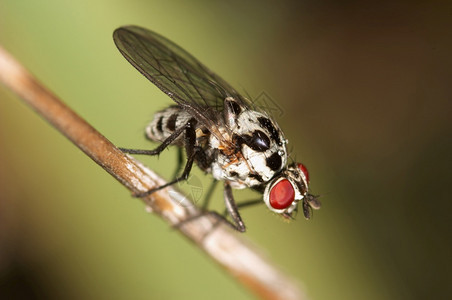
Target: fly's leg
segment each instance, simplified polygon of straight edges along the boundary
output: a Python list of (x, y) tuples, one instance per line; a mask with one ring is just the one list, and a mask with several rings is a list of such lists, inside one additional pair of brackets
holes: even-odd
[[(222, 216), (216, 212), (212, 212), (225, 221), (229, 225), (235, 229), (241, 232), (245, 232), (246, 228), (242, 220), (238, 210), (245, 207), (252, 206), (264, 203), (261, 199), (257, 199), (251, 200), (237, 204), (235, 202), (232, 196), (232, 190), (229, 185), (227, 189), (225, 184), (225, 198), (226, 208)], [(229, 213), (234, 223), (229, 222), (226, 217)]]
[(245, 224), (244, 224), (238, 211), (238, 209), (233, 197), (232, 189), (229, 183), (225, 182), (224, 187), (224, 198), (225, 202), (226, 210), (231, 217), (233, 222), (233, 223), (226, 220), (227, 224), (231, 225), (232, 227), (241, 232), (245, 232), (246, 230)]
[[(182, 126), (185, 130), (185, 146), (187, 157), (187, 161), (185, 165), (184, 169), (181, 175), (173, 180), (163, 185), (157, 187), (146, 192), (134, 195), (137, 197), (143, 197), (151, 194), (157, 191), (169, 186), (181, 181), (188, 179), (189, 175), (195, 159), (196, 155), (200, 148), (195, 146), (196, 141), (196, 137), (195, 126), (196, 120), (192, 119), (188, 123)], [(167, 139), (167, 140), (171, 138), (176, 131)], [(165, 140), (162, 144), (166, 142)]]
[[(227, 225), (240, 232), (245, 232), (246, 229), (237, 211), (237, 214), (240, 220), (242, 226), (238, 225), (238, 222), (232, 223), (228, 221), (226, 217), (229, 212), (227, 208), (222, 215), (215, 211), (207, 211), (206, 209), (207, 203), (205, 203), (202, 208), (203, 208), (202, 212), (196, 215), (190, 217), (173, 226), (173, 228), (179, 229), (183, 225), (194, 220), (206, 215), (211, 215), (215, 216), (218, 220), (214, 226), (218, 225), (222, 222), (226, 223)], [(236, 209), (242, 208), (255, 205), (265, 203), (260, 199), (251, 200), (237, 204), (234, 203)], [(215, 180), (211, 185), (208, 192), (209, 193), (211, 189), (213, 191), (216, 186), (217, 181)]]
[[(224, 221), (228, 225), (234, 229), (242, 233), (246, 231), (246, 227), (240, 216), (238, 209), (241, 208), (254, 205), (263, 203), (262, 199), (256, 199), (236, 204), (233, 196), (232, 189), (229, 184), (225, 182), (224, 189), (224, 194), (225, 204), (226, 208), (224, 214), (222, 215), (217, 212), (213, 211), (206, 211), (208, 201), (214, 190), (218, 181), (214, 180), (209, 189), (206, 196), (205, 201), (202, 207), (203, 211), (202, 213), (196, 216), (191, 217), (174, 227), (179, 227), (180, 225), (190, 221), (204, 215), (209, 214), (213, 215), (220, 220)], [(229, 214), (234, 222), (231, 222), (225, 217)]]
[[(232, 190), (227, 192), (230, 196), (229, 200), (224, 199), (227, 201), (232, 201), (233, 205), (231, 206), (236, 208), (236, 215), (239, 221), (235, 221), (233, 217), (234, 223), (229, 222), (226, 217), (228, 214), (232, 217), (227, 204), (226, 207), (227, 207), (222, 215), (217, 212), (213, 211), (206, 211), (207, 207), (208, 201), (214, 190), (218, 181), (214, 180), (211, 185), (206, 195), (205, 201), (202, 207), (202, 212), (196, 215), (190, 217), (173, 226), (176, 229), (180, 227), (184, 224), (206, 215), (214, 215), (218, 219), (216, 226), (220, 223), (223, 222), (238, 231), (243, 232), (246, 230), (245, 226), (238, 212), (238, 209), (264, 203), (261, 199), (257, 199), (251, 200), (237, 204), (235, 202), (232, 198)], [(226, 196), (226, 187), (225, 189), (225, 194)]]
[[(167, 138), (156, 148), (152, 150), (132, 149), (123, 148), (119, 148), (122, 152), (130, 154), (149, 155), (151, 156), (158, 155), (165, 149), (181, 134), (189, 127), (193, 125), (191, 125), (191, 119), (190, 121), (185, 124), (186, 125), (181, 126), (178, 128)], [(194, 127), (192, 130), (194, 131)]]
[[(219, 221), (213, 226), (216, 226), (222, 222), (223, 222), (239, 232), (245, 232), (246, 230), (245, 224), (242, 220), (238, 211), (238, 207), (235, 202), (233, 198), (232, 190), (229, 184), (225, 182), (224, 191), (224, 196), (226, 209), (224, 216), (215, 211), (206, 211), (205, 208), (207, 205), (206, 201), (203, 206), (203, 210), (200, 214), (192, 216), (174, 226), (176, 228), (178, 228), (184, 224), (191, 221), (206, 215), (213, 215)], [(214, 181), (209, 189), (208, 193), (209, 199), (216, 185), (217, 181)], [(257, 199), (251, 202), (243, 203), (243, 205), (238, 206), (245, 206), (254, 204), (258, 203)], [(225, 218), (226, 214), (230, 215), (233, 221), (232, 223)], [(258, 202), (263, 202), (261, 200)]]

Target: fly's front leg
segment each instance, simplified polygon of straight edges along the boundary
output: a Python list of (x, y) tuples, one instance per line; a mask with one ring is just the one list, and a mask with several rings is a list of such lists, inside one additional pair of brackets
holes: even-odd
[(231, 217), (233, 222), (234, 223), (228, 222), (227, 223), (237, 230), (241, 232), (245, 232), (246, 230), (245, 224), (242, 220), (232, 194), (232, 189), (229, 183), (225, 182), (224, 187), (224, 198), (225, 202), (226, 210)]
[[(206, 211), (207, 202), (203, 205), (203, 209), (201, 213), (197, 215), (190, 217), (176, 225), (175, 228), (178, 228), (184, 224), (206, 215), (211, 215), (215, 216), (218, 220), (217, 225), (222, 221), (231, 227), (240, 232), (245, 232), (246, 230), (245, 224), (244, 224), (238, 211), (238, 207), (244, 207), (253, 205), (263, 203), (262, 199), (258, 199), (245, 202), (237, 205), (233, 198), (232, 190), (229, 184), (225, 182), (224, 191), (224, 195), (226, 207), (224, 214), (224, 216), (214, 211)], [(211, 186), (208, 192), (208, 195), (211, 195), (215, 186), (218, 181), (214, 181)], [(228, 221), (225, 216), (228, 214), (232, 217), (233, 222)]]
[(187, 180), (189, 175), (197, 153), (198, 148), (195, 147), (196, 141), (196, 132), (195, 130), (196, 120), (194, 119), (189, 120), (184, 126), (182, 126), (185, 130), (185, 146), (187, 157), (187, 161), (183, 171), (181, 175), (175, 179), (163, 185), (157, 187), (146, 192), (135, 195), (137, 197), (143, 197), (152, 194), (152, 193), (174, 184), (183, 180)]

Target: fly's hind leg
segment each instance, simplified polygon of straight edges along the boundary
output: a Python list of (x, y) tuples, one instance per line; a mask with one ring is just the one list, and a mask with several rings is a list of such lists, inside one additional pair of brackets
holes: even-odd
[[(149, 155), (151, 156), (158, 155), (172, 143), (175, 139), (179, 137), (180, 134), (187, 130), (187, 127), (190, 127), (191, 122), (190, 121), (185, 124), (186, 125), (181, 126), (178, 128), (167, 138), (156, 148), (152, 150), (133, 149), (123, 148), (119, 148), (122, 152), (130, 154)], [(194, 127), (193, 130), (194, 132)]]
[[(152, 194), (152, 193), (174, 184), (181, 181), (188, 179), (192, 167), (197, 153), (201, 149), (198, 147), (196, 147), (196, 132), (195, 130), (196, 120), (192, 119), (185, 124), (186, 125), (179, 127), (185, 131), (185, 148), (187, 156), (187, 161), (185, 165), (184, 169), (181, 175), (173, 180), (165, 184), (152, 189), (146, 192), (134, 195), (137, 197), (143, 197)], [(172, 138), (172, 142), (177, 136), (173, 138), (171, 137), (176, 133), (177, 129), (168, 139), (163, 142), (161, 146), (166, 143), (166, 141)], [(170, 141), (160, 152), (170, 144)], [(152, 155), (159, 154), (157, 153), (151, 154)], [(159, 147), (155, 150), (159, 150), (160, 146)], [(145, 154), (143, 153), (137, 153), (140, 154)]]

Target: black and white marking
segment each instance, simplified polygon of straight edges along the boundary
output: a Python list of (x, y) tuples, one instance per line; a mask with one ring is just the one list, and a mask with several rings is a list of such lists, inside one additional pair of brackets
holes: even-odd
[(175, 145), (186, 149), (187, 161), (181, 175), (170, 182), (147, 192), (148, 194), (180, 181), (188, 178), (193, 163), (197, 164), (201, 169), (212, 174), (215, 179), (224, 181), (226, 208), (234, 223), (229, 223), (239, 231), (244, 232), (245, 227), (233, 198), (231, 188), (240, 189), (249, 187), (263, 193), (264, 201), (270, 210), (290, 219), (301, 201), (305, 218), (310, 219), (312, 209), (320, 209), (320, 203), (315, 196), (308, 193), (309, 176), (306, 168), (301, 164), (293, 163), (288, 165), (287, 141), (277, 123), (263, 111), (255, 107), (228, 84), (187, 52), (169, 40), (149, 30), (134, 26), (129, 26), (116, 29), (113, 36), (116, 45), (123, 56), (141, 73), (177, 103), (155, 114), (153, 121), (146, 128), (146, 135), (150, 140), (160, 142), (160, 146), (153, 150), (121, 149), (127, 153), (138, 154), (157, 155), (170, 145)]

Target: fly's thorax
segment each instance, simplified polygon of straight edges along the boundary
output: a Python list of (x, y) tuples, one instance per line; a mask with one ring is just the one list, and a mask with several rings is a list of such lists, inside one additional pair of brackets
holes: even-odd
[[(211, 151), (215, 154), (211, 164), (210, 171), (215, 179), (220, 180), (228, 180), (232, 188), (238, 189), (242, 189), (250, 186), (247, 181), (250, 172), (246, 163), (243, 159), (239, 159), (231, 146), (232, 144), (227, 145), (223, 141), (218, 139), (215, 135), (211, 135), (209, 141), (209, 146), (211, 147)], [(219, 130), (223, 136), (232, 140), (226, 128), (220, 127)]]
[(285, 167), (287, 163), (287, 151), (286, 146), (287, 142), (277, 124), (265, 115), (256, 111), (249, 110), (241, 113), (237, 119), (233, 139), (237, 145), (239, 145), (244, 159), (247, 161), (252, 171), (258, 174), (262, 177), (262, 182), (267, 182), (277, 173)]
[(232, 98), (226, 98), (225, 102), (224, 117), (224, 123), (231, 137), (231, 145), (232, 149), (223, 149), (215, 137), (211, 137), (210, 145), (214, 147), (219, 144), (217, 158), (212, 162), (212, 174), (216, 179), (229, 181), (233, 187), (238, 188), (251, 187), (264, 184), (270, 180), (286, 166), (287, 162), (287, 156), (286, 141), (282, 132), (274, 121), (266, 115), (260, 112), (249, 109), (245, 109)]

